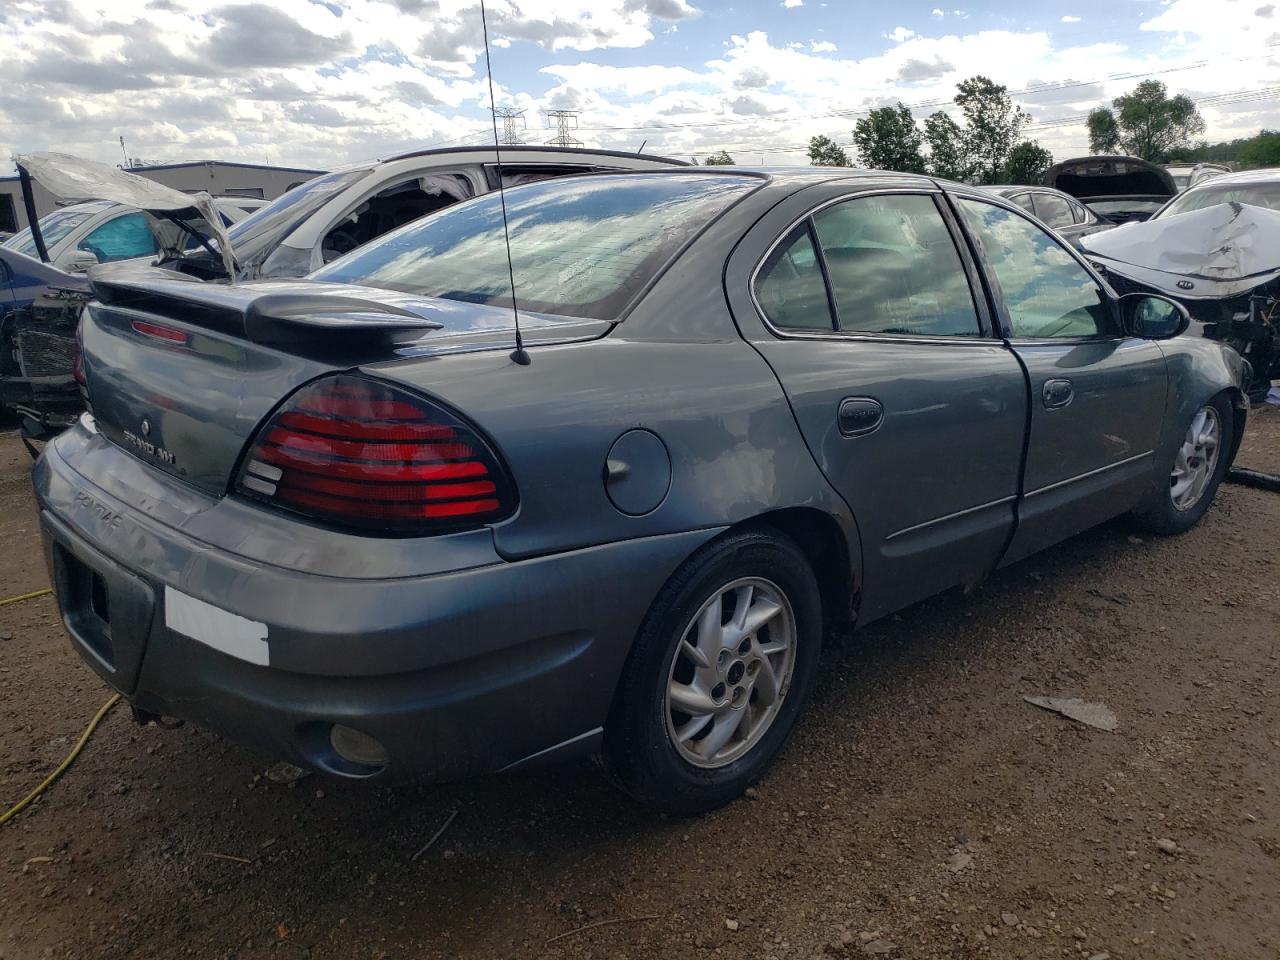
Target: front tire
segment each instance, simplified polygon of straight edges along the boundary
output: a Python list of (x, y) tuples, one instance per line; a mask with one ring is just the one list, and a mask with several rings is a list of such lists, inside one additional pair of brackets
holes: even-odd
[(632, 796), (666, 813), (696, 815), (729, 803), (760, 777), (785, 743), (814, 681), (820, 652), (822, 613), (817, 583), (806, 557), (793, 542), (777, 533), (745, 530), (714, 541), (685, 562), (654, 599), (626, 664), (605, 731), (604, 762), (615, 780)]
[(1176, 535), (1187, 531), (1197, 524), (1208, 510), (1227, 471), (1233, 443), (1234, 422), (1232, 409), (1226, 398), (1219, 395), (1197, 410), (1187, 425), (1183, 438), (1159, 490), (1152, 497), (1149, 502), (1135, 513), (1149, 531), (1161, 535)]

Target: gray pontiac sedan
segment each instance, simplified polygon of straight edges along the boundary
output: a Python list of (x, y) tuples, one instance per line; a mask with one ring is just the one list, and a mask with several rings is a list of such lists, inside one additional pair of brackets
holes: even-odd
[[(81, 325), (83, 383), (92, 412), (48, 447), (34, 472), (48, 561), (70, 640), (86, 661), (131, 703), (139, 720), (180, 717), (337, 777), (445, 780), (596, 753), (629, 793), (668, 812), (695, 813), (728, 802), (765, 772), (803, 711), (829, 623), (864, 624), (945, 589), (976, 584), (997, 568), (1127, 511), (1161, 534), (1188, 530), (1208, 509), (1245, 429), (1244, 362), (1229, 347), (1188, 335), (1183, 308), (1156, 296), (1117, 297), (1077, 254), (1015, 205), (985, 192), (922, 177), (826, 169), (759, 171), (720, 168), (580, 176), (514, 187), (503, 198), (494, 193), (419, 219), (300, 280), (214, 285), (140, 267), (98, 277)], [(513, 349), (517, 311), (525, 350)]]

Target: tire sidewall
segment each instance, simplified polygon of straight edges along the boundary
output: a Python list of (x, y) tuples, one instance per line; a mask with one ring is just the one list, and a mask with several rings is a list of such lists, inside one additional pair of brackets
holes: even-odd
[[(1177, 446), (1160, 479), (1159, 488), (1154, 504), (1143, 515), (1149, 526), (1159, 533), (1175, 534), (1184, 532), (1195, 526), (1208, 511), (1229, 468), (1230, 454), (1233, 447), (1235, 424), (1232, 409), (1226, 398), (1220, 395), (1196, 408), (1193, 418), (1205, 407), (1213, 407), (1218, 416), (1220, 436), (1218, 458), (1211, 478), (1199, 501), (1190, 509), (1180, 510), (1173, 504), (1168, 479), (1177, 456)], [(1181, 424), (1177, 439), (1179, 447), (1192, 420), (1188, 420)]]
[[(784, 744), (801, 711), (815, 677), (820, 654), (822, 622), (821, 602), (814, 574), (800, 549), (781, 535), (753, 532), (729, 536), (702, 549), (683, 566), (660, 592), (643, 625), (624, 672), (624, 678), (606, 732), (606, 759), (622, 785), (636, 796), (670, 813), (698, 814), (729, 802), (759, 778)], [(688, 624), (708, 598), (729, 582), (746, 577), (758, 577), (774, 583), (786, 596), (796, 621), (795, 662), (783, 704), (762, 739), (744, 755), (721, 768), (696, 767), (681, 756), (668, 732), (666, 695), (671, 664)]]

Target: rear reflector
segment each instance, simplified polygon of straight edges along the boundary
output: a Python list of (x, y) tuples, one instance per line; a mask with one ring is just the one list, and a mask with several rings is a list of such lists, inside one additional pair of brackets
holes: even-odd
[(237, 490), (247, 496), (319, 520), (389, 534), (425, 534), (477, 526), (508, 516), (516, 504), (509, 476), (493, 451), (476, 431), (451, 412), (404, 389), (354, 376), (342, 375), (321, 379), (300, 390), (263, 425), (249, 450), (237, 480)]

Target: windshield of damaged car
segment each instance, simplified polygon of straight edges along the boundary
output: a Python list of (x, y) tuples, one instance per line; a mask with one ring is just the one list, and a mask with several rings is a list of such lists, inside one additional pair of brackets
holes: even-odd
[(1238, 202), (1280, 211), (1280, 176), (1275, 182), (1241, 184), (1219, 183), (1185, 192), (1171, 201), (1160, 214), (1161, 218), (1201, 209), (1221, 203)]
[[(506, 192), (512, 270), (519, 307), (535, 313), (614, 320), (693, 234), (760, 181), (747, 176), (704, 174), (649, 175), (604, 174), (551, 180), (514, 188)], [(511, 306), (512, 298), (500, 196), (496, 192), (419, 219), (311, 274), (317, 280), (363, 284), (466, 302)]]
[(238, 258), (242, 264), (254, 260), (259, 254), (268, 253), (298, 225), (341, 191), (369, 174), (368, 168), (362, 168), (317, 177), (293, 188), (270, 203), (258, 208), (247, 217), (234, 225), (227, 233)]
[[(51, 251), (61, 240), (99, 211), (76, 211), (64, 210), (51, 213), (40, 219), (39, 223), (46, 249)], [(31, 229), (29, 227), (5, 242), (4, 246), (31, 257), (36, 257), (38, 253)]]

